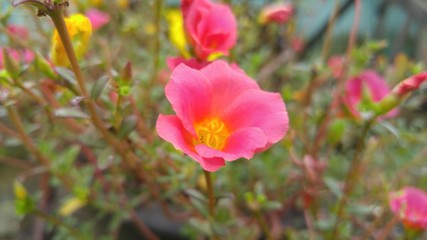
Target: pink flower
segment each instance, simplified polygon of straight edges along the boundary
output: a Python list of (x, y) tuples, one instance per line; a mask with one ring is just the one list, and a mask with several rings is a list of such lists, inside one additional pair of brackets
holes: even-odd
[(176, 67), (182, 63), (194, 69), (199, 70), (210, 64), (210, 62), (202, 61), (198, 61), (198, 60), (193, 58), (189, 59), (186, 59), (182, 57), (168, 57), (166, 61), (167, 65), (171, 71), (172, 70), (176, 68)]
[(398, 215), (406, 228), (417, 230), (427, 229), (427, 193), (419, 189), (411, 187), (406, 187), (398, 192), (391, 192), (389, 195), (389, 204), (391, 209), (393, 213)]
[(106, 24), (110, 21), (110, 16), (107, 14), (96, 9), (89, 9), (86, 13), (86, 15), (89, 19), (92, 25), (93, 30), (96, 30), (100, 28)]
[(344, 66), (345, 58), (342, 56), (333, 56), (331, 57), (330, 57), (327, 63), (327, 64), (329, 68), (332, 72), (332, 74), (336, 79), (341, 78), (344, 72)]
[(9, 24), (7, 27), (7, 31), (12, 34), (24, 40), (26, 40), (27, 39), (29, 34), (28, 33), (28, 29), (26, 27), (12, 24)]
[[(193, 69), (199, 70), (205, 67), (211, 63), (212, 62), (204, 61), (197, 61), (199, 60), (193, 58), (189, 59), (186, 59), (182, 57), (168, 57), (166, 61), (167, 65), (170, 70), (174, 70), (176, 67), (182, 63)], [(239, 65), (235, 63), (231, 63), (230, 66), (232, 69), (244, 73), (244, 72), (240, 67)]]
[(263, 24), (266, 23), (274, 22), (280, 24), (281, 24), (285, 23), (289, 21), (293, 15), (294, 11), (293, 5), (289, 3), (274, 3), (269, 5), (268, 5), (262, 9), (262, 10), (259, 17), (259, 22)]
[(201, 60), (206, 60), (210, 54), (217, 53), (228, 55), (230, 49), (235, 45), (237, 37), (237, 22), (230, 8), (226, 5), (218, 3), (213, 3), (207, 0), (182, 0), (181, 4), (184, 20), (184, 27), (189, 39), (190, 43), (194, 46), (197, 57)]
[[(382, 100), (390, 91), (389, 87), (384, 79), (375, 72), (376, 71), (368, 70), (363, 72), (357, 76), (352, 78), (346, 82), (345, 91), (344, 102), (352, 114), (356, 117), (360, 117), (360, 113), (364, 110), (369, 110), (369, 104), (378, 102)], [(397, 110), (392, 110), (385, 115), (385, 117), (392, 117), (397, 114)]]
[(393, 88), (392, 92), (396, 94), (400, 97), (404, 96), (408, 93), (417, 89), (421, 86), (421, 84), (427, 80), (427, 72), (423, 72), (418, 74), (417, 74), (410, 77), (406, 79), (401, 82), (396, 86)]
[(175, 68), (170, 80), (165, 89), (165, 94), (177, 115), (160, 115), (157, 121), (156, 128), (160, 137), (173, 144), (175, 148), (184, 152), (201, 165), (206, 171), (216, 171), (225, 165), (225, 161), (233, 161), (240, 158), (251, 159), (255, 153), (265, 150), (282, 138), (288, 130), (288, 118), (285, 105), (279, 94), (266, 92), (260, 89), (256, 82), (241, 72), (234, 70), (224, 61), (214, 61), (203, 69), (197, 70), (182, 64)]
[[(27, 64), (31, 63), (34, 60), (35, 56), (34, 52), (31, 51), (26, 49), (24, 50), (19, 50), (11, 48), (6, 48), (6, 50), (8, 54), (10, 57), (18, 62), (23, 62)], [(3, 69), (4, 67), (3, 56), (3, 48), (0, 48), (0, 69)]]
[(301, 38), (299, 37), (295, 37), (291, 39), (291, 48), (296, 52), (300, 52), (304, 50), (305, 46), (304, 40)]

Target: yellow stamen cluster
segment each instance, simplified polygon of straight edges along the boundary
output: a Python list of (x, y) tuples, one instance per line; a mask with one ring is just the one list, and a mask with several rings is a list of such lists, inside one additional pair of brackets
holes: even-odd
[(212, 119), (207, 119), (195, 125), (195, 130), (197, 134), (197, 139), (196, 143), (200, 144), (204, 144), (210, 147), (218, 150), (222, 150), (225, 146), (230, 133), (225, 124), (220, 119), (216, 118), (210, 118)]

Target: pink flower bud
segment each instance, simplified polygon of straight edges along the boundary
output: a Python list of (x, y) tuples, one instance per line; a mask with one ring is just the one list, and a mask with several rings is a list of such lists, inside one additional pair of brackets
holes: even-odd
[(275, 3), (265, 6), (262, 10), (259, 17), (259, 22), (263, 24), (273, 22), (280, 24), (282, 24), (288, 22), (293, 15), (294, 11), (293, 5), (289, 3)]
[(203, 61), (207, 59), (209, 55), (221, 53), (224, 55), (228, 55), (230, 49), (235, 45), (237, 37), (237, 22), (229, 6), (218, 3), (213, 3), (207, 0), (182, 0), (181, 4), (181, 8), (183, 12), (184, 22), (184, 26), (188, 37), (195, 50), (195, 52), (198, 58)]
[(396, 94), (400, 97), (401, 97), (417, 89), (421, 86), (421, 84), (427, 80), (427, 72), (424, 72), (417, 74), (410, 77), (404, 80), (398, 84), (398, 85), (393, 88), (392, 92)]
[(344, 66), (345, 60), (344, 56), (334, 56), (330, 57), (327, 63), (328, 66), (331, 71), (333, 76), (338, 79), (341, 78), (344, 72)]

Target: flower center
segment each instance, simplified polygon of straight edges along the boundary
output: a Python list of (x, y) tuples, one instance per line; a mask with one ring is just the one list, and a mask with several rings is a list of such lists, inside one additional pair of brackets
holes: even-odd
[(204, 144), (210, 147), (218, 150), (222, 150), (226, 143), (227, 138), (229, 137), (230, 133), (224, 123), (220, 119), (216, 118), (207, 119), (199, 123), (195, 124), (195, 130), (197, 134), (197, 143)]

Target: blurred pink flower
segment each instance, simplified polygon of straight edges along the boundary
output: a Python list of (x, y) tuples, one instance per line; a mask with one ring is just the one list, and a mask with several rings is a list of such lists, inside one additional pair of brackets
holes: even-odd
[(241, 72), (234, 70), (225, 61), (215, 61), (199, 71), (181, 63), (173, 72), (171, 78), (165, 89), (165, 94), (177, 115), (159, 115), (156, 126), (157, 132), (161, 138), (173, 144), (175, 148), (184, 152), (200, 164), (202, 168), (208, 171), (216, 171), (225, 165), (225, 161), (233, 161), (240, 158), (251, 159), (255, 153), (265, 150), (282, 138), (288, 130), (288, 118), (285, 105), (280, 95), (276, 93), (271, 93), (261, 90), (256, 82)]
[(261, 11), (259, 18), (259, 22), (263, 24), (266, 23), (274, 22), (280, 24), (281, 24), (285, 23), (289, 21), (293, 15), (294, 11), (293, 5), (290, 3), (274, 3), (264, 7)]
[(396, 94), (400, 97), (401, 97), (419, 88), (423, 82), (424, 83), (427, 79), (427, 72), (424, 72), (417, 74), (410, 77), (406, 79), (401, 82), (396, 86), (393, 88), (392, 92)]
[[(6, 48), (6, 50), (10, 57), (18, 62), (23, 62), (27, 64), (31, 63), (34, 60), (35, 56), (34, 52), (33, 52), (30, 50), (24, 49), (26, 50), (19, 50), (11, 48)], [(3, 58), (3, 48), (0, 47), (0, 69), (3, 69), (4, 65)]]
[(427, 193), (419, 189), (412, 187), (406, 187), (400, 191), (394, 192), (389, 193), (389, 204), (391, 209), (394, 214), (398, 215), (405, 227), (411, 229), (418, 230), (427, 229)]
[(182, 57), (168, 57), (166, 60), (167, 66), (168, 66), (170, 70), (174, 70), (176, 67), (182, 63), (194, 69), (199, 70), (210, 64), (210, 62), (202, 61), (198, 61), (198, 60), (193, 58), (189, 59), (186, 59)]
[(108, 14), (92, 8), (93, 9), (89, 9), (86, 13), (86, 15), (89, 19), (92, 25), (93, 30), (96, 30), (100, 28), (106, 24), (110, 21), (110, 17)]
[(13, 24), (9, 24), (8, 26), (7, 24), (7, 31), (12, 34), (24, 40), (28, 39), (28, 29), (26, 27)]
[[(367, 70), (356, 76), (350, 79), (346, 83), (345, 88), (344, 103), (355, 117), (360, 117), (360, 113), (364, 107), (370, 107), (365, 104), (376, 103), (382, 100), (390, 91), (390, 89), (385, 80), (373, 70)], [(384, 117), (394, 117), (397, 113), (397, 108), (388, 112)], [(368, 103), (364, 103), (367, 99)]]
[(218, 3), (213, 3), (208, 0), (181, 0), (181, 7), (184, 19), (184, 27), (190, 42), (194, 46), (197, 57), (201, 60), (205, 60), (212, 54), (216, 54), (221, 53), (225, 55), (228, 55), (230, 49), (235, 45), (237, 37), (237, 22), (229, 6)]
[(331, 56), (328, 60), (327, 64), (332, 73), (333, 76), (338, 79), (341, 78), (344, 72), (344, 63), (345, 59), (344, 56)]
[(304, 50), (305, 46), (304, 40), (300, 37), (295, 37), (291, 39), (291, 48), (296, 52), (300, 52)]
[[(170, 70), (174, 70), (176, 67), (182, 63), (194, 69), (199, 70), (205, 67), (211, 63), (212, 62), (204, 61), (197, 61), (199, 60), (193, 58), (189, 59), (186, 59), (182, 57), (168, 57), (166, 60), (167, 65)], [(239, 65), (235, 63), (231, 63), (230, 66), (232, 69), (244, 73), (244, 72), (240, 67)]]

